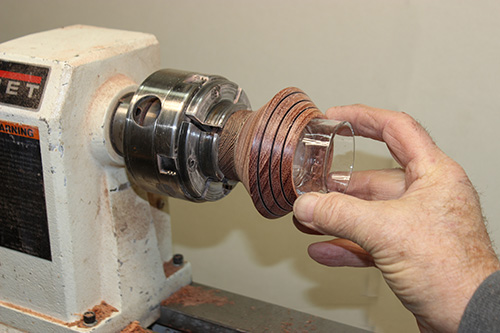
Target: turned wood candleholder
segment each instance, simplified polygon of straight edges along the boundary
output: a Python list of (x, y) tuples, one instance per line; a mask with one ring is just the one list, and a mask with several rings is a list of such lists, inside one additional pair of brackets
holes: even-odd
[(304, 92), (296, 88), (286, 88), (273, 97), (270, 101), (256, 112), (244, 110), (235, 112), (227, 121), (222, 131), (219, 142), (219, 168), (228, 179), (241, 181), (251, 196), (254, 204), (258, 211), (266, 218), (278, 218), (292, 211), (294, 201), (299, 197), (294, 181), (294, 172), (293, 167), (295, 153), (305, 127), (315, 118), (325, 119), (325, 117)]

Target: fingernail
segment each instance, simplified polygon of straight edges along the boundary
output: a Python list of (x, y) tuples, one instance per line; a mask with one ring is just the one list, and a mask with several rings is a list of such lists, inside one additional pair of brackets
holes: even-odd
[(293, 211), (295, 216), (300, 222), (309, 223), (313, 221), (313, 215), (315, 206), (320, 196), (316, 193), (309, 193), (299, 196), (295, 202)]

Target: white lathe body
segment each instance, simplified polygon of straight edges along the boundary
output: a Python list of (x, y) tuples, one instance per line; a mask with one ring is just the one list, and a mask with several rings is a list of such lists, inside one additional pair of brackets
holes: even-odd
[[(172, 258), (170, 222), (165, 198), (132, 188), (121, 158), (113, 152), (109, 138), (109, 124), (112, 108), (125, 93), (135, 91), (137, 83), (159, 68), (159, 47), (155, 37), (147, 34), (83, 26), (73, 26), (19, 38), (0, 45), (0, 234), (0, 323), (25, 331), (36, 332), (59, 332), (76, 331), (117, 332), (136, 319), (147, 326), (160, 316), (160, 301), (191, 281), (190, 264), (186, 264), (169, 278), (164, 275), (163, 264)], [(74, 326), (84, 313), (103, 301), (118, 310), (92, 328)]]

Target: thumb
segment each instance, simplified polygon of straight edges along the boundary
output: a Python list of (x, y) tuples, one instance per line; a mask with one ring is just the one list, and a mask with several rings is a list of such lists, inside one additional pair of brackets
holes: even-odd
[(306, 227), (321, 233), (348, 239), (351, 240), (365, 248), (370, 247), (366, 242), (376, 235), (378, 229), (376, 223), (381, 220), (378, 207), (378, 202), (372, 202), (363, 200), (347, 195), (335, 192), (324, 194), (314, 192), (301, 195), (294, 203), (294, 214), (296, 219)]

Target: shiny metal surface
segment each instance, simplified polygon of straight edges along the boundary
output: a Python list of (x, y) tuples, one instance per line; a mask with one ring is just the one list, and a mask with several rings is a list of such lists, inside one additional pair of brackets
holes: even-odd
[(219, 133), (230, 115), (240, 109), (250, 109), (250, 104), (244, 92), (234, 83), (222, 77), (168, 69), (164, 69), (151, 74), (141, 85), (131, 100), (123, 126), (122, 106), (118, 107), (113, 123), (112, 134), (115, 147), (123, 156), (130, 174), (136, 183), (148, 191), (194, 201), (211, 201), (219, 199), (228, 194), (237, 183), (225, 178), (218, 165), (218, 145)]
[(113, 115), (113, 119), (111, 121), (110, 135), (113, 148), (119, 155), (123, 157), (123, 140), (128, 110), (133, 94), (131, 93), (120, 98)]
[(210, 302), (210, 299), (188, 297), (184, 303), (182, 299), (177, 299), (178, 302), (170, 304), (161, 304), (161, 317), (156, 323), (181, 332), (212, 332), (225, 333), (248, 332), (294, 332), (329, 333), (333, 332), (344, 333), (366, 333), (370, 331), (314, 316), (309, 314), (222, 290), (212, 288), (208, 286), (196, 283), (190, 285), (203, 291), (203, 295), (210, 292), (219, 300), (225, 300), (217, 302)]

